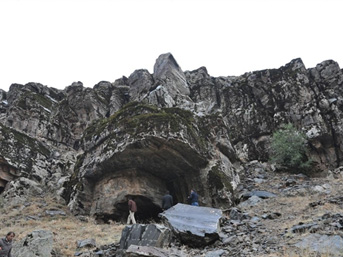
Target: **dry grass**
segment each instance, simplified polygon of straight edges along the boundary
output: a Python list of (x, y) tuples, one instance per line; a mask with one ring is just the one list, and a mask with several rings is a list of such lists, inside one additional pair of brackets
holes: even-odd
[[(10, 205), (3, 209), (0, 196), (0, 237), (9, 231), (17, 232), (16, 241), (21, 240), (29, 233), (35, 230), (43, 229), (52, 231), (54, 235), (54, 248), (59, 250), (60, 254), (65, 257), (73, 256), (77, 250), (75, 241), (90, 238), (94, 238), (98, 246), (118, 242), (121, 236), (121, 232), (125, 225), (116, 223), (108, 224), (96, 224), (92, 219), (87, 222), (83, 222), (70, 214), (65, 204), (60, 202), (52, 196), (43, 198), (30, 198), (29, 204), (23, 205)], [(310, 192), (289, 197), (278, 193), (277, 189), (274, 188), (274, 193), (278, 194), (278, 197), (264, 200), (256, 206), (251, 207), (246, 210), (252, 215), (260, 216), (266, 213), (278, 212), (282, 214), (280, 217), (272, 220), (262, 220), (264, 228), (271, 234), (278, 235), (301, 223), (311, 223), (318, 217), (320, 217), (326, 213), (343, 213), (343, 206), (331, 203), (327, 201), (330, 197), (342, 195), (342, 190), (343, 178), (338, 179), (326, 180), (314, 179), (311, 181), (315, 184), (320, 184), (329, 183), (331, 186), (329, 195)], [(331, 255), (323, 253), (313, 253), (308, 249), (301, 249), (294, 247), (294, 243), (298, 241), (308, 233), (299, 234), (288, 232), (285, 237), (280, 238), (280, 243), (285, 245), (283, 250), (277, 253), (273, 253), (266, 255), (256, 255), (262, 257), (312, 257), (314, 256), (327, 257)], [(67, 215), (51, 217), (45, 214), (45, 210), (57, 209), (65, 211)], [(276, 174), (270, 184), (261, 185), (267, 187), (258, 189), (272, 191), (267, 188), (273, 188), (273, 185), (280, 184), (281, 179)], [(316, 202), (321, 201), (325, 204), (310, 207), (310, 203)], [(28, 216), (40, 216), (38, 220), (27, 219)]]
[[(292, 233), (289, 229), (296, 225), (316, 222), (325, 214), (330, 214), (343, 213), (343, 206), (339, 204), (330, 203), (330, 199), (334, 197), (341, 196), (343, 192), (342, 188), (343, 178), (311, 178), (308, 189), (300, 191), (293, 196), (287, 196), (282, 194), (282, 188), (275, 187), (275, 185), (282, 185), (283, 182), (282, 177), (287, 177), (289, 174), (276, 174), (266, 183), (257, 185), (257, 190), (264, 190), (278, 194), (278, 197), (264, 200), (255, 206), (245, 209), (251, 215), (262, 216), (260, 215), (276, 212), (281, 213), (281, 216), (272, 220), (262, 220), (263, 226), (268, 232), (278, 237), (280, 241), (280, 245), (284, 243), (284, 249), (276, 253), (272, 253), (263, 255), (257, 255), (260, 257), (277, 257), (281, 256), (288, 257), (325, 257), (334, 256), (327, 253), (320, 253), (311, 251), (311, 249), (300, 249), (294, 246), (294, 243), (298, 242), (310, 232), (300, 233)], [(312, 191), (315, 185), (325, 185), (329, 185), (329, 193)], [(343, 234), (342, 232), (333, 230), (331, 234)], [(310, 204), (315, 203), (320, 201), (322, 203), (311, 207)], [(301, 185), (301, 180), (297, 185)], [(281, 238), (277, 235), (283, 235)]]
[[(96, 224), (92, 219), (87, 222), (82, 222), (71, 214), (69, 212), (66, 206), (59, 203), (52, 197), (45, 197), (44, 199), (40, 198), (30, 198), (30, 203), (28, 206), (22, 205), (12, 205), (4, 207), (0, 205), (0, 229), (2, 233), (1, 237), (5, 235), (8, 231), (13, 231), (17, 234), (15, 240), (18, 241), (22, 240), (26, 235), (35, 230), (50, 230), (54, 235), (54, 249), (57, 249), (61, 255), (66, 257), (73, 256), (77, 250), (76, 241), (89, 238), (95, 238), (97, 246), (114, 243), (119, 243), (121, 232), (125, 225), (117, 223), (107, 224)], [(53, 216), (48, 215), (44, 212), (51, 209), (62, 210), (66, 213), (66, 216), (59, 215)], [(36, 217), (37, 220), (27, 218), (31, 216)]]

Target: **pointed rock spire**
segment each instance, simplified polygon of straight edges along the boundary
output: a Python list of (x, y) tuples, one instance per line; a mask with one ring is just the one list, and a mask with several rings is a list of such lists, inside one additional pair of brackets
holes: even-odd
[(184, 72), (182, 71), (180, 67), (171, 53), (165, 53), (167, 54), (162, 54), (158, 57), (154, 66), (154, 77), (156, 81), (160, 82), (161, 85), (166, 87), (170, 94), (172, 98), (180, 94), (185, 96), (190, 94), (189, 86), (188, 86)]

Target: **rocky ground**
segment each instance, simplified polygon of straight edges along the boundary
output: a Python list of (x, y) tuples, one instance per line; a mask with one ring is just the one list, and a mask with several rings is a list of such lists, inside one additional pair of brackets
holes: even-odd
[(342, 188), (343, 179), (340, 168), (315, 177), (302, 174), (279, 173), (272, 171), (270, 166), (254, 161), (246, 165), (246, 172), (236, 192), (237, 205), (224, 211), (224, 218), (221, 226), (220, 239), (212, 245), (199, 249), (193, 249), (177, 243), (172, 247), (178, 249), (178, 253), (169, 252), (169, 255), (152, 255), (156, 256), (196, 256), (200, 257), (255, 256), (284, 256), (288, 257), (303, 256), (314, 256), (318, 257), (335, 256), (343, 256), (343, 214), (342, 210), (343, 204)]
[[(51, 243), (53, 256), (64, 257), (69, 257), (80, 251), (77, 242), (88, 239), (95, 239), (96, 245), (109, 245), (115, 242), (119, 242), (122, 230), (125, 226), (119, 223), (105, 224), (97, 224), (93, 219), (82, 216), (76, 217), (70, 213), (66, 205), (60, 202), (53, 195), (47, 194), (34, 197), (24, 203), (5, 203), (0, 195), (0, 237), (4, 237), (8, 231), (14, 231), (16, 234), (14, 245), (17, 249), (24, 245), (27, 238), (30, 238), (33, 231), (38, 231), (43, 232), (44, 236), (36, 239), (36, 248)], [(51, 242), (44, 241), (47, 237), (45, 232), (51, 233)], [(23, 253), (22, 255), (13, 255), (16, 256), (33, 256), (28, 254)], [(51, 255), (45, 255), (37, 254), (37, 256), (46, 257)], [(39, 243), (40, 239), (44, 239)]]
[(301, 174), (277, 173), (271, 171), (257, 162), (253, 162), (248, 169), (244, 180), (238, 190), (238, 196), (243, 201), (227, 212), (230, 219), (224, 221), (222, 242), (218, 243), (219, 247), (228, 251), (228, 256), (343, 256), (342, 238), (343, 234), (342, 228), (343, 222), (342, 203), (342, 176), (339, 169), (319, 177), (311, 177)]
[(237, 206), (224, 211), (225, 217), (222, 223), (220, 238), (215, 244), (201, 249), (192, 249), (179, 245), (179, 250), (183, 251), (184, 256), (224, 257), (229, 256), (267, 256), (271, 257), (282, 256), (314, 256), (318, 257), (335, 256), (343, 256), (343, 198), (342, 194), (343, 188), (343, 177), (340, 169), (328, 172), (324, 175), (312, 177), (301, 174), (279, 173), (271, 171), (270, 167), (257, 162), (251, 162), (247, 167), (245, 176), (236, 192)]
[[(179, 243), (173, 243), (172, 248), (179, 251), (172, 256), (203, 256), (207, 257), (236, 256), (343, 256), (343, 213), (342, 209), (343, 203), (342, 188), (343, 178), (340, 168), (321, 177), (311, 177), (301, 174), (277, 173), (270, 171), (265, 165), (252, 161), (246, 170), (245, 178), (237, 189), (236, 196), (238, 200), (236, 206), (224, 211), (225, 217), (222, 222), (220, 238), (215, 244), (201, 249), (193, 249)], [(7, 208), (2, 204), (1, 225), (2, 234), (11, 230), (17, 232), (17, 243), (33, 230), (41, 229), (52, 231), (54, 239), (55, 256), (73, 256), (76, 252), (81, 256), (103, 256), (91, 254), (102, 249), (112, 248), (112, 255), (119, 242), (121, 232), (125, 225), (121, 224), (96, 224), (91, 219), (72, 216), (64, 205), (54, 202), (53, 198), (41, 198), (37, 197), (24, 205), (11, 206)], [(77, 241), (89, 238), (95, 239), (96, 245), (93, 249), (77, 249)]]

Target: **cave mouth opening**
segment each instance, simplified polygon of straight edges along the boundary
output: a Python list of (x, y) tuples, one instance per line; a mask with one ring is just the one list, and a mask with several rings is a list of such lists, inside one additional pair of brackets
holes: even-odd
[(161, 220), (158, 216), (162, 211), (161, 207), (153, 203), (152, 200), (144, 196), (133, 196), (133, 198), (137, 205), (137, 212), (135, 216), (138, 223), (143, 223), (158, 222)]
[[(161, 207), (153, 203), (151, 199), (141, 195), (128, 195), (125, 199), (132, 197), (136, 203), (137, 207), (137, 211), (135, 214), (135, 218), (137, 223), (145, 224), (152, 223), (156, 223), (160, 222), (159, 213), (163, 212), (162, 211)], [(108, 214), (95, 217), (98, 222), (105, 223), (109, 224), (112, 221), (114, 221), (126, 224), (129, 213), (128, 203), (126, 200), (116, 204), (114, 210), (114, 214)]]
[(0, 178), (0, 194), (2, 194), (5, 189), (6, 185), (8, 181), (1, 179), (1, 176)]

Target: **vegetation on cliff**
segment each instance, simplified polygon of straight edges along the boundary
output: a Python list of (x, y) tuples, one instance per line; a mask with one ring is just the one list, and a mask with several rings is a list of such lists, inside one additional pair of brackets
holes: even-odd
[(271, 139), (271, 161), (291, 171), (295, 172), (299, 172), (303, 171), (307, 169), (311, 166), (311, 160), (308, 159), (306, 154), (307, 152), (307, 142), (306, 137), (303, 133), (299, 131), (291, 124), (286, 124), (281, 127), (281, 129), (277, 130), (273, 135)]

